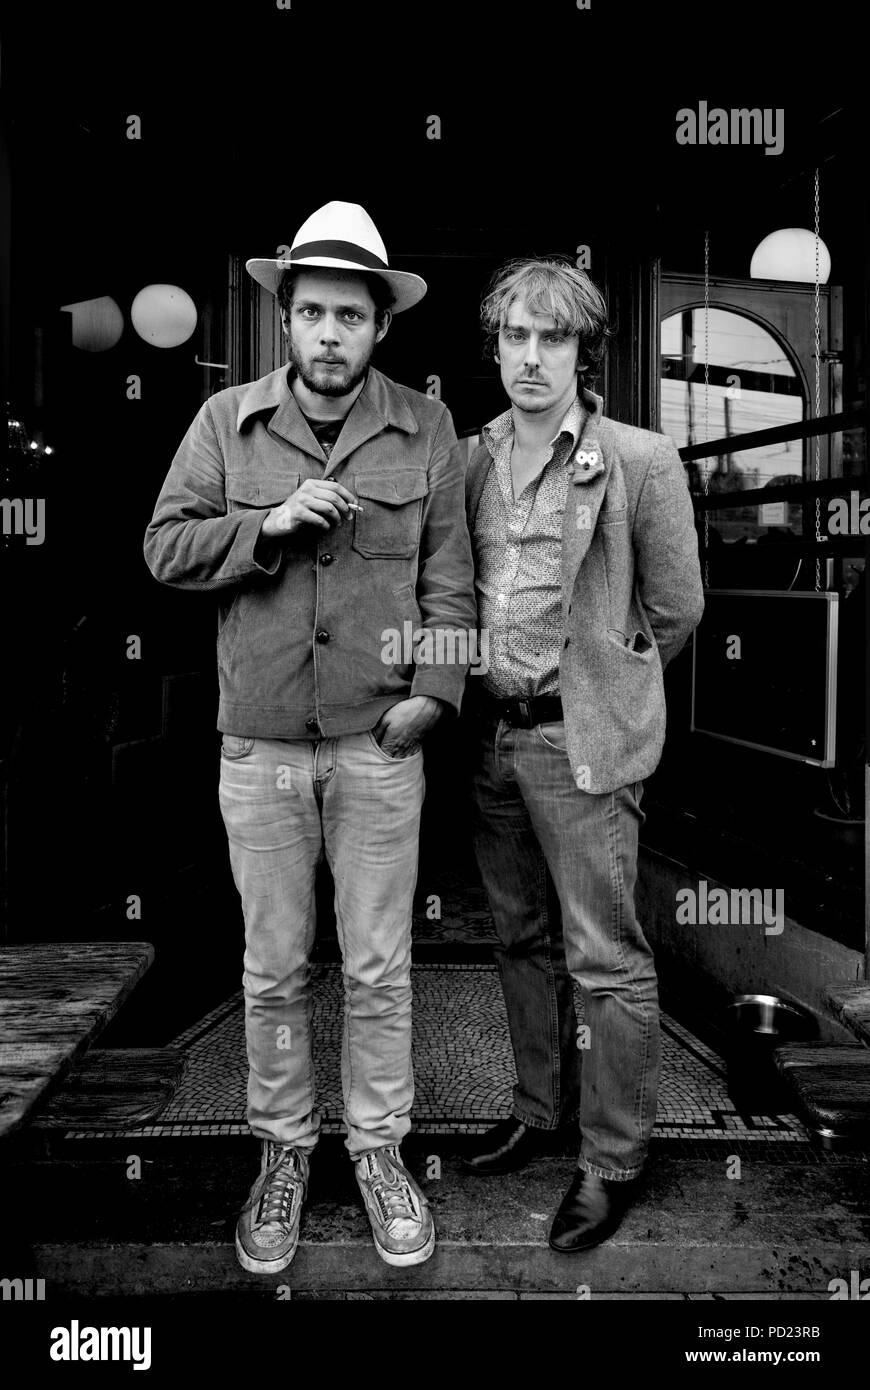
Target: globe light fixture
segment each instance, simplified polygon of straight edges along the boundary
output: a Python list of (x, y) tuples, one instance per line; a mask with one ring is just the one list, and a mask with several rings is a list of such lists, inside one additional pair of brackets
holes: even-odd
[[(772, 232), (759, 243), (752, 257), (750, 268), (750, 278), (810, 283), (814, 283), (816, 278), (816, 238), (813, 231), (803, 228), (784, 228)], [(827, 284), (831, 271), (831, 256), (821, 237), (818, 242), (819, 264), (819, 284)]]
[(169, 348), (179, 346), (190, 338), (196, 328), (197, 312), (193, 299), (180, 287), (169, 284), (152, 284), (144, 288), (136, 295), (131, 307), (131, 318), (136, 332), (147, 342), (156, 347)]

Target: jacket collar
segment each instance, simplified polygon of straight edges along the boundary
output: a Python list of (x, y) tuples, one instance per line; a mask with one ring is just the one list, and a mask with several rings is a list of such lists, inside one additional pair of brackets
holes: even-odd
[[(299, 442), (286, 431), (305, 426), (305, 421), (289, 386), (287, 365), (282, 367), (249, 385), (240, 401), (237, 417), (237, 428), (240, 432), (249, 417), (266, 410), (275, 412), (269, 426), (291, 442)], [(361, 412), (380, 421), (382, 426), (393, 426), (410, 434), (417, 434), (419, 427), (417, 421), (403, 395), (393, 382), (371, 366), (362, 390), (350, 411), (351, 416), (362, 406)]]

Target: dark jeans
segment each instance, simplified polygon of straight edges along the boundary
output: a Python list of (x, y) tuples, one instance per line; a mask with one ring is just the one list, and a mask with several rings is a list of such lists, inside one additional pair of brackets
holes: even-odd
[[(660, 1063), (657, 983), (652, 954), (633, 911), (642, 783), (597, 795), (577, 789), (571, 773), (561, 722), (521, 730), (485, 717), (474, 780), (475, 848), (500, 943), (496, 949), (517, 1074), (513, 1114), (533, 1127), (552, 1128), (579, 1111), (581, 1138), (579, 1166), (606, 1179), (627, 1180), (637, 1176), (643, 1164), (655, 1116)], [(586, 1029), (578, 1048), (571, 979), (584, 991)], [(548, 869), (561, 909), (561, 929), (547, 890)]]

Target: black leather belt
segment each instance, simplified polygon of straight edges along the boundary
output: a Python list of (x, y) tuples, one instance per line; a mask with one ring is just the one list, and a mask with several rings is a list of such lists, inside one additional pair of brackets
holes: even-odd
[(527, 699), (495, 699), (487, 697), (484, 702), (482, 708), (487, 715), (504, 720), (512, 727), (531, 728), (543, 723), (558, 721), (564, 718), (560, 696), (541, 696)]

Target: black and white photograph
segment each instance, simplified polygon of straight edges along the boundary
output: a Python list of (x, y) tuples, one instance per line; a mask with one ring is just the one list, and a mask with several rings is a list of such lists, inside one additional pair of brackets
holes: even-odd
[[(476, 1302), (571, 1303), (582, 1365), (608, 1373), (732, 1363), (855, 1371), (868, 1335), (856, 1304), (870, 1300), (870, 914), (867, 909), (868, 191), (868, 79), (859, 11), (832, 6), (580, 0), (406, 6), (302, 0), (40, 5), (14, 2), (2, 22), (2, 538), (3, 675), (0, 700), (0, 1366), (48, 1383), (97, 1374), (299, 1373), (316, 1346), (429, 1359), (432, 1332), (363, 1318), (309, 1320), (313, 1302)], [(447, 1323), (429, 1374), (462, 1355)]]

